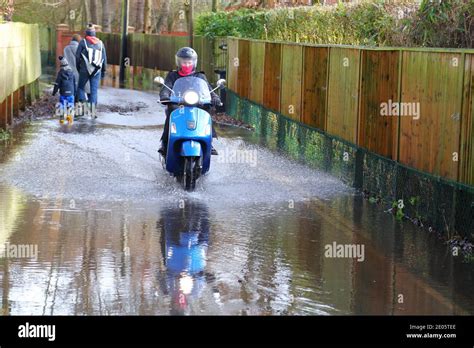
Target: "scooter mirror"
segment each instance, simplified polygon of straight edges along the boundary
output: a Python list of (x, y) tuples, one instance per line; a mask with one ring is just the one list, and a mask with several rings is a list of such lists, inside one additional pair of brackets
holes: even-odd
[(226, 80), (224, 79), (219, 79), (216, 83), (219, 88), (224, 88), (226, 84)]
[(154, 82), (160, 85), (163, 85), (165, 81), (164, 81), (163, 77), (159, 76), (158, 76), (154, 78)]

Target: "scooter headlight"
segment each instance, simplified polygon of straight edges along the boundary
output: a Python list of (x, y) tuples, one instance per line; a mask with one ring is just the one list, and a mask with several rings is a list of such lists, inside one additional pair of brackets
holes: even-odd
[(193, 91), (189, 91), (184, 94), (183, 98), (186, 104), (193, 105), (198, 103), (199, 101), (199, 96), (197, 92)]

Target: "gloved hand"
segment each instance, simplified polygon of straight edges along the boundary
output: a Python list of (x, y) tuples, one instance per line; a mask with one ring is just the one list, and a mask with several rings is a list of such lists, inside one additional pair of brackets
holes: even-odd
[(166, 89), (165, 91), (161, 91), (159, 95), (160, 100), (169, 100), (170, 98), (171, 93), (169, 93)]
[(212, 97), (211, 104), (214, 106), (221, 106), (222, 104), (221, 99), (218, 97)]

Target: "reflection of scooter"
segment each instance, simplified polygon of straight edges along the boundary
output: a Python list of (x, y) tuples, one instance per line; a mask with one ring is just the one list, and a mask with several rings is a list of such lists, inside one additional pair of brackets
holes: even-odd
[(188, 306), (190, 299), (197, 298), (205, 285), (214, 279), (212, 275), (205, 272), (207, 257), (209, 230), (209, 219), (207, 207), (203, 203), (187, 202), (184, 208), (168, 209), (162, 211), (158, 227), (162, 229), (161, 240), (162, 253), (167, 271), (160, 280), (165, 294), (171, 294), (173, 299), (173, 313), (183, 313)]
[[(172, 89), (165, 85), (163, 77), (156, 77), (154, 81), (171, 90), (170, 100), (162, 101), (162, 103), (174, 103), (181, 106), (172, 112), (170, 116), (169, 138), (167, 148), (165, 163), (166, 170), (176, 177), (179, 182), (181, 182), (185, 190), (191, 191), (195, 189), (196, 181), (200, 176), (204, 174), (209, 170), (210, 166), (212, 143), (212, 119), (209, 113), (198, 106), (211, 105), (211, 96), (207, 82), (200, 78), (196, 77), (184, 77), (177, 80)], [(226, 80), (218, 80), (216, 89), (224, 86)]]

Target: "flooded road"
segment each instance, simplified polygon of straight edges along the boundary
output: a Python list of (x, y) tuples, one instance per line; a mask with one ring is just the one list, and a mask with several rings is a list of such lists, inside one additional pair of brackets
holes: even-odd
[[(214, 145), (221, 155), (213, 158), (210, 173), (199, 182), (196, 192), (186, 193), (160, 166), (157, 150), (165, 115), (154, 94), (105, 88), (101, 90), (100, 103), (104, 104), (97, 120), (81, 119), (71, 126), (60, 126), (57, 120), (37, 121), (16, 132), (13, 143), (0, 148), (0, 249), (9, 250), (12, 255), (0, 257), (0, 301), (2, 314), (69, 315), (108, 315), (227, 314), (252, 315), (431, 314), (474, 314), (474, 267), (453, 256), (440, 241), (408, 222), (397, 221), (378, 206), (369, 203), (353, 190), (331, 176), (297, 163), (261, 147), (247, 130), (225, 127), (218, 128), (219, 138)], [(357, 245), (362, 253), (341, 256), (328, 254), (327, 250), (336, 245)], [(31, 253), (13, 255), (21, 245)], [(122, 105), (124, 110), (114, 111), (106, 105)], [(130, 103), (139, 110), (127, 113)]]

